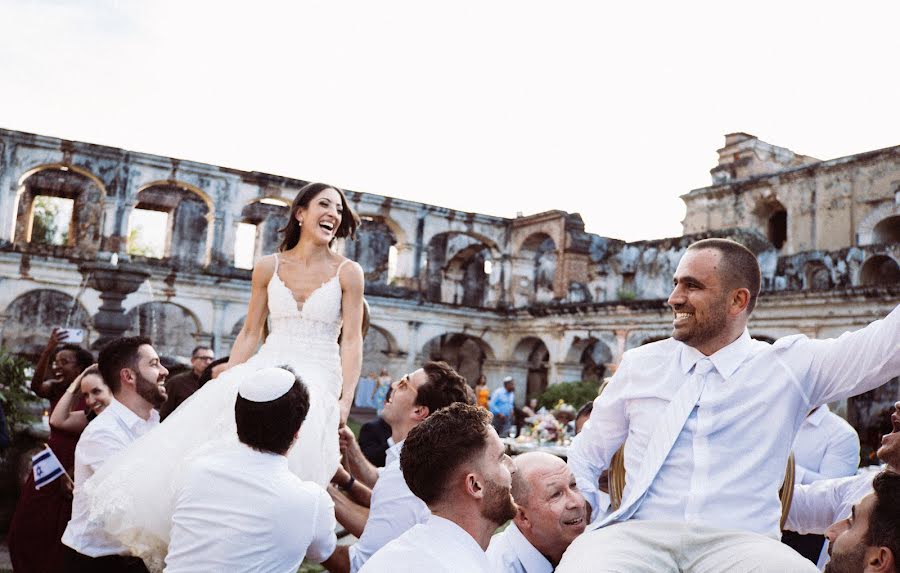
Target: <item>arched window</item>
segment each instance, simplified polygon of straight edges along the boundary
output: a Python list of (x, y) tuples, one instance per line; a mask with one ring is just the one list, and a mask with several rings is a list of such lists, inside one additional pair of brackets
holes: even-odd
[(188, 265), (205, 265), (207, 258), (207, 240), (210, 218), (210, 209), (204, 198), (188, 188), (174, 183), (162, 183), (149, 186), (138, 193), (137, 202), (130, 216), (127, 247), (128, 254), (156, 258), (168, 258), (173, 262)]
[(893, 259), (885, 255), (877, 255), (871, 257), (865, 261), (860, 270), (860, 284), (864, 286), (888, 286), (900, 284), (900, 265)]
[(767, 224), (767, 237), (776, 249), (781, 249), (784, 245), (787, 239), (787, 211), (783, 208), (774, 212), (769, 216)]

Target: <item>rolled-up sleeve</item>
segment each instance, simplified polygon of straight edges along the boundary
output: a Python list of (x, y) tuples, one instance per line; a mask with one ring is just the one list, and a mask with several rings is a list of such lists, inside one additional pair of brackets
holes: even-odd
[(320, 494), (315, 516), (313, 538), (307, 549), (306, 559), (320, 564), (332, 555), (336, 547), (337, 541), (335, 533), (336, 522), (333, 502), (328, 494), (323, 489)]

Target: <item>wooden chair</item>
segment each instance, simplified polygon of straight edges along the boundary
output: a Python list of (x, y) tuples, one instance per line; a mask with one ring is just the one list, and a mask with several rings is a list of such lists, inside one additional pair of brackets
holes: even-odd
[[(624, 463), (624, 444), (612, 458), (608, 476), (611, 508), (615, 510), (620, 506), (625, 485), (626, 474)], [(782, 509), (780, 525), (783, 530), (790, 508), (793, 494), (795, 477), (795, 462), (793, 452), (791, 452), (786, 465), (785, 476), (779, 493)]]

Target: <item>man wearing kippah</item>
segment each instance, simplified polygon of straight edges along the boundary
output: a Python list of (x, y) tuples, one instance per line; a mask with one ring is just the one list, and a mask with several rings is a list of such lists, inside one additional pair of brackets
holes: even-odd
[(317, 484), (302, 481), (288, 469), (287, 453), (295, 441), (309, 408), (309, 396), (303, 382), (284, 366), (260, 370), (241, 383), (235, 405), (235, 417), (239, 443), (210, 445), (208, 454), (197, 457), (186, 470), (176, 499), (166, 571), (173, 573), (219, 571), (296, 572), (305, 557), (318, 563), (330, 556), (336, 546), (334, 507), (329, 495)]

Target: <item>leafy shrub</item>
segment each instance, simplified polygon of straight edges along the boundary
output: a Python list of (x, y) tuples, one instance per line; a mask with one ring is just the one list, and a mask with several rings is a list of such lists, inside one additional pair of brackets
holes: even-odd
[(556, 406), (560, 399), (571, 405), (577, 410), (584, 404), (595, 399), (597, 397), (599, 389), (599, 382), (595, 381), (581, 381), (579, 382), (563, 382), (551, 385), (548, 388), (538, 399), (539, 405), (551, 409)]
[(28, 407), (30, 403), (37, 403), (40, 399), (32, 393), (28, 385), (28, 381), (25, 371), (29, 363), (16, 355), (9, 353), (6, 349), (0, 348), (0, 400), (6, 416), (10, 431), (12, 437), (17, 426), (35, 421), (33, 409)]

